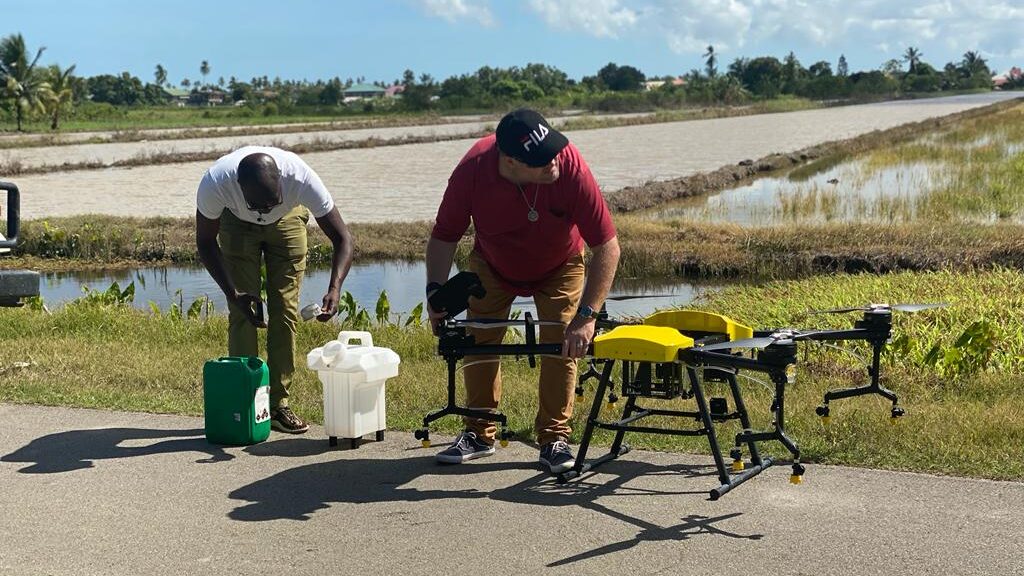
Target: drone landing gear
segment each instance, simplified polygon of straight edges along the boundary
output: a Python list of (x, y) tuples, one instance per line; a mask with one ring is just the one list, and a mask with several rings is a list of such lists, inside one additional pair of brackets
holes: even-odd
[(423, 428), (414, 431), (414, 437), (419, 440), (424, 448), (431, 447), (429, 424), (434, 421), (448, 415), (455, 415), (491, 421), (500, 425), (500, 431), (498, 435), (499, 442), (502, 447), (506, 447), (513, 434), (507, 427), (507, 417), (502, 413), (478, 409), (474, 409), (458, 406), (455, 400), (456, 388), (455, 373), (459, 356), (448, 356), (446, 360), (448, 369), (447, 392), (447, 403), (445, 407), (428, 413), (423, 420)]
[[(557, 477), (558, 483), (565, 483), (605, 463), (629, 452), (630, 446), (624, 442), (626, 431), (681, 436), (707, 436), (720, 485), (709, 492), (710, 499), (715, 500), (736, 486), (755, 476), (773, 464), (771, 459), (760, 455), (756, 442), (766, 439), (780, 439), (798, 457), (796, 446), (783, 434), (781, 418), (777, 419), (776, 429), (771, 432), (751, 432), (751, 425), (734, 371), (718, 368), (704, 368), (704, 379), (728, 383), (736, 411), (729, 412), (726, 398), (711, 398), (709, 403), (696, 368), (686, 366), (686, 375), (690, 385), (683, 387), (681, 364), (622, 361), (622, 393), (626, 400), (621, 419), (613, 421), (600, 421), (600, 413), (605, 393), (613, 398), (611, 374), (616, 360), (606, 359), (599, 375), (593, 367), (581, 376), (581, 381), (597, 377), (598, 385), (578, 451), (575, 467)], [(719, 447), (714, 424), (737, 418), (745, 431), (736, 436), (736, 446), (729, 452), (733, 462), (727, 466)], [(637, 403), (638, 398), (695, 399), (697, 411), (684, 411), (644, 408)], [(675, 429), (638, 426), (637, 422), (649, 416), (675, 417), (700, 422), (697, 429)], [(594, 431), (599, 428), (617, 432), (608, 453), (587, 462), (586, 457)], [(751, 457), (749, 465), (742, 460), (742, 445), (747, 447)], [(781, 402), (777, 411), (781, 414)]]
[(868, 369), (868, 373), (871, 379), (868, 385), (857, 387), (827, 391), (824, 396), (823, 404), (816, 408), (815, 412), (821, 418), (824, 425), (828, 425), (830, 421), (830, 401), (870, 394), (877, 394), (892, 402), (890, 423), (896, 424), (905, 413), (904, 409), (898, 406), (898, 399), (896, 394), (880, 384), (880, 361), (881, 353), (885, 345), (885, 340), (880, 341), (872, 341), (872, 362)]

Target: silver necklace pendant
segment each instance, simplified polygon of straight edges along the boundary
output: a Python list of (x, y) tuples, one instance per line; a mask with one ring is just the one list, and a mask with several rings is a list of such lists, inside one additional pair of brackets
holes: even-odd
[(527, 219), (532, 223), (533, 222), (537, 222), (539, 218), (539, 214), (536, 210), (531, 208), (528, 213), (527, 215)]

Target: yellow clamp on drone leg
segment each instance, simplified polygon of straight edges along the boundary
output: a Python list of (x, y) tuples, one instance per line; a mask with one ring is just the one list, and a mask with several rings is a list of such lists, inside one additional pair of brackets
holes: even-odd
[(414, 433), (414, 438), (421, 440), (421, 444), (423, 448), (430, 448), (431, 444), (429, 437), (429, 430), (425, 428), (421, 429), (417, 429)]
[(613, 392), (609, 394), (607, 404), (609, 408), (614, 410), (617, 406), (618, 396)]
[(745, 467), (744, 461), (742, 459), (742, 453), (739, 448), (735, 448), (730, 451), (730, 457), (734, 459), (731, 464), (731, 472), (738, 473), (744, 471)]
[(790, 484), (798, 485), (802, 483), (802, 477), (805, 469), (799, 462), (795, 462), (792, 467), (793, 472), (790, 478)]
[(821, 421), (824, 426), (828, 426), (830, 422), (830, 410), (828, 405), (823, 405), (816, 408), (815, 412), (821, 419)]

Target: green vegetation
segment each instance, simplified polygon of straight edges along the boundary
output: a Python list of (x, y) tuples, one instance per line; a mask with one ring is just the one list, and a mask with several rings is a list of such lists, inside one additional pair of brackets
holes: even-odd
[[(864, 383), (867, 373), (854, 357), (825, 347), (805, 346), (796, 382), (787, 392), (787, 418), (792, 436), (798, 441), (807, 461), (1018, 480), (1024, 478), (1020, 446), (1024, 438), (1024, 332), (1024, 304), (1021, 300), (1024, 276), (1016, 270), (996, 270), (978, 274), (951, 272), (817, 277), (805, 280), (733, 287), (709, 296), (699, 305), (757, 327), (791, 325), (812, 328), (849, 326), (855, 316), (805, 316), (806, 309), (870, 302), (951, 302), (950, 308), (894, 317), (894, 343), (885, 357), (883, 382), (897, 392), (908, 413), (897, 426), (889, 426), (887, 401), (873, 397), (836, 401), (832, 407), (832, 424), (825, 429), (813, 412), (825, 390)], [(91, 293), (49, 315), (33, 309), (0, 309), (0, 322), (5, 328), (5, 345), (0, 351), (0, 401), (200, 415), (202, 403), (201, 365), (226, 348), (226, 316), (205, 313), (203, 304), (181, 305), (157, 314), (130, 308), (128, 288), (113, 287), (107, 291)], [(387, 383), (389, 427), (405, 430), (418, 428), (425, 413), (444, 405), (444, 365), (436, 355), (433, 335), (407, 318), (387, 317), (386, 295), (374, 311), (346, 308), (343, 324), (300, 323), (297, 349), (305, 352), (328, 341), (342, 328), (369, 327), (377, 344), (394, 349), (402, 358), (399, 376)], [(524, 361), (504, 360), (504, 410), (518, 438), (530, 439), (536, 404), (536, 373)], [(293, 387), (293, 405), (300, 414), (321, 421), (321, 388), (314, 372), (299, 367)], [(699, 439), (633, 435), (632, 444), (643, 448), (707, 453), (707, 446)], [(757, 426), (768, 426), (770, 395), (764, 387), (744, 381), (744, 393)], [(583, 415), (593, 398), (593, 386), (576, 410), (574, 441), (580, 437)], [(439, 420), (434, 430), (451, 434), (461, 426), (457, 418)], [(599, 442), (608, 443), (608, 435), (598, 435)], [(735, 431), (727, 425), (722, 438)], [(768, 451), (782, 456), (776, 445)], [(409, 446), (419, 445), (409, 434)]]

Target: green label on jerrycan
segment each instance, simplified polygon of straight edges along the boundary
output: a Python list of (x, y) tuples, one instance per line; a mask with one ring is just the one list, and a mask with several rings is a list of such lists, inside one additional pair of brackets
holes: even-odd
[(224, 357), (205, 362), (203, 373), (205, 430), (208, 441), (216, 444), (249, 445), (261, 442), (268, 438), (270, 431), (269, 371), (265, 363), (258, 357)]

